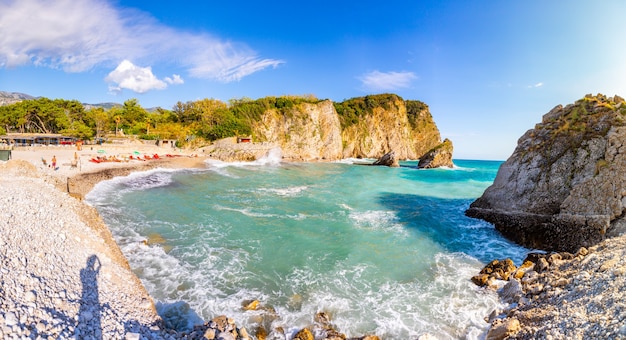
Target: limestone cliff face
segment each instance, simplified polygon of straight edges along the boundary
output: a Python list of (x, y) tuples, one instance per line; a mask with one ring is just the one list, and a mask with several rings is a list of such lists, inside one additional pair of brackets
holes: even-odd
[(301, 103), (283, 112), (273, 109), (265, 111), (261, 118), (253, 127), (253, 137), (255, 141), (265, 142), (279, 146), (285, 159), (296, 161), (329, 160), (336, 160), (342, 157), (342, 145), (340, 125), (339, 119), (331, 101), (326, 100), (316, 104), (306, 103)]
[(494, 182), (479, 199), (472, 203), (466, 214), (494, 223), (495, 227), (507, 237), (525, 246), (553, 250), (575, 251), (581, 246), (589, 246), (602, 240), (609, 231), (622, 229), (626, 204), (626, 106), (623, 99), (617, 96), (608, 98), (602, 95), (593, 96), (589, 95), (573, 104), (556, 107), (544, 116), (541, 123), (524, 134), (518, 141), (518, 145), (511, 157), (501, 166)]
[(234, 142), (229, 139), (216, 142), (205, 150), (213, 157), (229, 161), (236, 160), (251, 160), (260, 158), (273, 148), (280, 147), (283, 159), (290, 161), (338, 160), (344, 158), (378, 158), (389, 152), (393, 151), (397, 159), (417, 159), (441, 143), (439, 131), (426, 104), (418, 101), (406, 101), (396, 95), (384, 94), (349, 99), (340, 103), (334, 103), (329, 100), (320, 101), (290, 97), (284, 98), (269, 97), (252, 102), (245, 109), (252, 128), (252, 144)]
[(284, 159), (294, 161), (335, 160), (352, 157), (365, 158), (378, 158), (393, 150), (398, 159), (417, 159), (429, 150), (441, 143), (440, 134), (426, 105), (417, 101), (406, 101), (395, 95), (377, 95), (351, 99), (341, 103), (333, 103), (329, 100), (313, 103), (303, 102), (287, 109), (268, 108), (253, 125), (253, 141), (281, 147)]
[(384, 94), (351, 99), (337, 105), (340, 117), (342, 121), (343, 157), (377, 158), (393, 150), (398, 159), (417, 159), (441, 142), (440, 134), (426, 105), (416, 101), (405, 101), (397, 95)]

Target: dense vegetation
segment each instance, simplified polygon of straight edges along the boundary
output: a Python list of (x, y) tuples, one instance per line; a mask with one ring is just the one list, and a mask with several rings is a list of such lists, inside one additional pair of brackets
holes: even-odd
[(26, 100), (6, 106), (0, 106), (0, 135), (8, 133), (57, 133), (85, 140), (89, 140), (118, 135), (134, 135), (141, 139), (175, 139), (182, 144), (194, 139), (211, 141), (226, 137), (251, 134), (253, 122), (258, 121), (265, 111), (274, 109), (281, 114), (289, 115), (294, 107), (301, 103), (316, 103), (320, 101), (312, 96), (282, 96), (280, 97), (267, 97), (254, 100), (246, 98), (230, 100), (228, 104), (215, 99), (205, 99), (183, 103), (179, 102), (170, 110), (159, 108), (151, 112), (141, 107), (136, 99), (127, 100), (123, 105), (109, 108), (96, 107), (87, 109), (79, 101), (71, 100), (41, 98)]
[(382, 107), (388, 110), (394, 102), (398, 100), (403, 101), (400, 97), (394, 94), (379, 94), (377, 95), (370, 95), (363, 97), (352, 98), (339, 103), (334, 103), (335, 108), (339, 116), (342, 129), (344, 129), (355, 124), (364, 116), (372, 113), (373, 108)]
[[(294, 96), (266, 97), (254, 100), (248, 98), (232, 99), (227, 103), (214, 99), (205, 99), (194, 101), (176, 103), (171, 110), (159, 108), (149, 111), (140, 106), (136, 99), (128, 100), (121, 105), (87, 108), (77, 100), (70, 100), (41, 98), (26, 100), (6, 106), (0, 106), (0, 135), (8, 133), (57, 133), (85, 140), (100, 139), (120, 135), (132, 135), (142, 139), (176, 139), (181, 145), (193, 140), (200, 141), (212, 141), (227, 137), (252, 135), (252, 125), (260, 120), (265, 111), (272, 110), (286, 117), (291, 117), (295, 109), (302, 103), (317, 103), (321, 101), (311, 95), (306, 96)], [(406, 101), (394, 94), (379, 94), (349, 99), (334, 105), (339, 116), (342, 128), (349, 127), (377, 108), (391, 109), (399, 102), (405, 102), (409, 121), (414, 129), (429, 128), (426, 124), (432, 120), (422, 119), (428, 112), (428, 106), (420, 101)]]
[(407, 115), (412, 128), (417, 129), (420, 124), (424, 124), (428, 120), (423, 119), (425, 114), (429, 114), (428, 107), (425, 103), (414, 100), (404, 100), (400, 97), (394, 94), (378, 94), (361, 97), (352, 98), (339, 103), (334, 103), (335, 108), (339, 116), (342, 129), (346, 128), (357, 123), (364, 116), (372, 113), (375, 108), (391, 109), (397, 101), (404, 102), (407, 110)]

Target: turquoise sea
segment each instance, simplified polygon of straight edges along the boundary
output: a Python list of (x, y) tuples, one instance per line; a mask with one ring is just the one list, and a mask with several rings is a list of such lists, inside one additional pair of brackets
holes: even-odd
[[(475, 287), (469, 280), (491, 259), (511, 257), (518, 265), (528, 251), (502, 238), (489, 223), (464, 217), (464, 209), (492, 183), (501, 162), (456, 160), (454, 169), (417, 170), (415, 162), (403, 162), (400, 168), (375, 167), (356, 165), (350, 160), (334, 163), (279, 163), (280, 155), (276, 154), (255, 162), (245, 163), (208, 162), (206, 169), (182, 170), (154, 170), (99, 183), (85, 200), (96, 207), (112, 231), (134, 270), (157, 303), (157, 308), (168, 323), (182, 329), (196, 322), (225, 314), (252, 333), (260, 325), (269, 330), (281, 326), (288, 335), (311, 324), (315, 313), (323, 311), (330, 315), (333, 326), (350, 337), (374, 333), (384, 339), (411, 339), (428, 332), (440, 339), (481, 338), (487, 326), (484, 317), (501, 304), (495, 293)], [(257, 299), (265, 308), (253, 311), (243, 311), (242, 302)]]

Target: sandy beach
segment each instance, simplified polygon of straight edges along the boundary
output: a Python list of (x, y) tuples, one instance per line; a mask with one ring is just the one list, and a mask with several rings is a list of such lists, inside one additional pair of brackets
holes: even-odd
[[(154, 168), (202, 168), (206, 159), (202, 152), (186, 151), (169, 147), (160, 147), (138, 143), (134, 144), (123, 144), (85, 145), (80, 151), (74, 146), (54, 146), (18, 147), (12, 150), (12, 159), (27, 161), (40, 170), (42, 177), (51, 182), (60, 190), (67, 192), (78, 198), (82, 198), (88, 192), (100, 181), (114, 177), (127, 175), (132, 172), (146, 170)], [(56, 168), (52, 167), (53, 156), (56, 158)], [(98, 163), (91, 160), (104, 160)], [(158, 154), (158, 160), (154, 156)]]

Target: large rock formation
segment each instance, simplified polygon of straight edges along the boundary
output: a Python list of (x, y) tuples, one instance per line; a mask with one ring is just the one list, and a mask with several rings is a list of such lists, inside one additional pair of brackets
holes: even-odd
[(259, 121), (253, 126), (254, 134), (254, 140), (278, 145), (281, 149), (284, 158), (297, 161), (328, 160), (336, 160), (342, 157), (342, 142), (339, 118), (330, 99), (315, 104), (309, 103), (301, 103), (285, 111), (274, 109), (266, 110)]
[(417, 159), (429, 150), (441, 144), (440, 133), (432, 118), (427, 105), (418, 101), (406, 101), (394, 94), (384, 94), (349, 99), (340, 103), (334, 103), (329, 100), (319, 101), (301, 101), (291, 106), (267, 107), (252, 124), (252, 136), (255, 146), (246, 147), (237, 152), (220, 152), (221, 148), (217, 145), (212, 155), (229, 155), (230, 159), (234, 157), (245, 156), (247, 161), (256, 154), (254, 150), (269, 149), (276, 146), (281, 147), (283, 159), (295, 161), (337, 160), (344, 158), (378, 158), (393, 150), (397, 159)]
[(600, 94), (596, 96), (588, 95), (575, 103), (565, 107), (558, 105), (544, 116), (541, 123), (522, 135), (513, 154), (500, 168), (494, 182), (479, 199), (472, 203), (466, 214), (472, 217), (481, 218), (492, 223), (505, 236), (527, 247), (554, 250), (576, 251), (579, 247), (592, 245), (604, 239), (608, 232), (625, 227), (624, 215), (626, 203), (626, 106), (623, 99), (618, 96), (607, 98)]
[(449, 139), (445, 139), (442, 143), (430, 150), (425, 154), (421, 157), (418, 163), (418, 168), (422, 169), (426, 169), (444, 167), (453, 167), (454, 165), (452, 159), (453, 151), (453, 147), (452, 143)]
[(400, 166), (394, 151), (389, 151), (391, 152), (387, 153), (374, 162), (372, 165), (381, 166), (395, 167), (399, 167)]
[(434, 122), (427, 105), (418, 101), (406, 101), (393, 93), (354, 98), (335, 104), (342, 124), (343, 158), (355, 157), (362, 158), (377, 158), (390, 151), (394, 151), (398, 159), (416, 159), (441, 142), (440, 133)]

